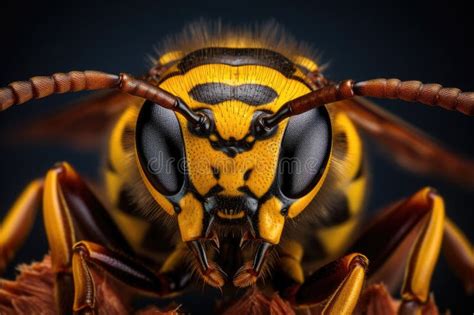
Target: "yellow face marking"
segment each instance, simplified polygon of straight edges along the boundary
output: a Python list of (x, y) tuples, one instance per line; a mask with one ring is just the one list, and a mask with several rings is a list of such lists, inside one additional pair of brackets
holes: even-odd
[(245, 213), (242, 211), (236, 214), (227, 214), (221, 211), (218, 211), (217, 214), (218, 217), (225, 219), (240, 219), (244, 217)]
[(285, 219), (281, 213), (282, 204), (276, 197), (272, 197), (263, 204), (259, 210), (258, 219), (258, 226), (261, 237), (266, 241), (273, 244), (278, 244), (284, 227)]
[[(253, 65), (248, 65), (236, 67), (222, 64), (208, 64), (196, 67), (181, 75), (172, 76), (160, 84), (160, 87), (180, 97), (192, 108), (207, 108), (213, 111), (215, 118), (217, 129), (222, 138), (227, 139), (232, 136), (236, 139), (242, 139), (246, 134), (249, 128), (251, 118), (256, 109), (261, 110), (267, 110), (275, 112), (283, 103), (309, 92), (309, 88), (301, 82), (296, 80), (290, 79), (274, 69), (263, 66)], [(239, 101), (233, 100), (223, 102), (219, 104), (213, 105), (198, 102), (190, 97), (188, 93), (194, 86), (206, 83), (222, 83), (235, 86), (243, 84), (257, 84), (270, 87), (276, 91), (278, 95), (276, 99), (267, 104), (259, 106), (252, 106)]]
[(247, 135), (246, 141), (249, 142), (253, 142), (255, 140), (254, 136), (249, 135), (248, 137)]
[[(232, 137), (238, 140), (242, 139), (248, 134), (252, 117), (256, 110), (268, 110), (274, 112), (284, 103), (310, 91), (306, 85), (299, 81), (287, 78), (278, 71), (264, 66), (248, 65), (236, 67), (219, 64), (200, 65), (184, 74), (170, 77), (160, 84), (162, 88), (180, 97), (192, 108), (207, 108), (213, 112), (217, 131), (224, 140)], [(243, 195), (238, 189), (245, 184), (259, 198), (267, 192), (274, 180), (282, 136), (287, 122), (281, 123), (275, 135), (268, 139), (257, 141), (251, 150), (239, 154), (232, 158), (220, 151), (215, 150), (210, 144), (209, 139), (197, 137), (188, 130), (186, 121), (178, 115), (182, 130), (186, 153), (187, 164), (189, 177), (199, 194), (204, 195), (217, 184), (221, 185), (224, 189), (221, 195), (234, 196)], [(194, 86), (205, 83), (223, 83), (231, 85), (254, 84), (269, 86), (277, 92), (278, 97), (270, 103), (259, 106), (251, 106), (236, 100), (226, 101), (215, 105), (211, 105), (197, 102), (187, 94)], [(215, 179), (211, 167), (220, 170), (220, 179)], [(243, 179), (245, 172), (252, 168), (252, 174), (247, 181)]]
[(181, 234), (182, 239), (184, 242), (194, 240), (202, 236), (204, 214), (204, 210), (201, 204), (192, 194), (189, 193), (183, 197), (179, 204), (182, 210), (178, 215), (178, 223)]

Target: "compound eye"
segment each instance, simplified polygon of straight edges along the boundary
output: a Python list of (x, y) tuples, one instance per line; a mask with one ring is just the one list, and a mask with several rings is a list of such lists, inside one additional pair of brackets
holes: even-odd
[(331, 149), (331, 128), (329, 116), (327, 111), (324, 106), (290, 118), (283, 137), (279, 162), (278, 175), (278, 179), (279, 187), (284, 196), (293, 199), (299, 198), (309, 193), (316, 185), (320, 179), (327, 165)]
[(147, 101), (142, 107), (138, 117), (136, 129), (136, 149), (140, 164), (147, 178), (157, 191), (166, 196), (177, 195), (184, 183), (184, 146), (180, 126), (175, 113), (151, 102)]

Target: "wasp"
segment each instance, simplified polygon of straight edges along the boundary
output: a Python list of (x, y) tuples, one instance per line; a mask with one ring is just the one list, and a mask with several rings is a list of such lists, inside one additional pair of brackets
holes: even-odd
[[(77, 129), (113, 122), (104, 159), (104, 195), (97, 195), (68, 162), (56, 163), (43, 178), (32, 181), (14, 204), (1, 225), (0, 236), (0, 269), (4, 269), (27, 235), (33, 223), (36, 209), (41, 205), (55, 279), (55, 296), (60, 312), (95, 313), (101, 307), (95, 303), (95, 285), (91, 267), (96, 267), (129, 287), (161, 297), (171, 296), (184, 291), (194, 283), (193, 274), (210, 286), (226, 290), (261, 285), (278, 292), (295, 307), (319, 305), (326, 314), (350, 314), (356, 306), (364, 284), (382, 282), (389, 287), (401, 287), (402, 309), (421, 310), (429, 298), (430, 280), (442, 246), (448, 253), (449, 262), (471, 292), (474, 287), (474, 257), (471, 244), (445, 213), (443, 198), (434, 188), (426, 187), (384, 209), (362, 228), (361, 219), (368, 188), (368, 167), (361, 130), (389, 148), (396, 159), (412, 170), (441, 175), (454, 181), (473, 184), (474, 164), (444, 149), (422, 134), (371, 103), (367, 98), (396, 99), (436, 106), (470, 115), (474, 115), (474, 94), (439, 85), (394, 79), (346, 80), (336, 83), (325, 77), (321, 68), (308, 50), (268, 28), (256, 32), (219, 29), (213, 32), (200, 28), (195, 29), (166, 46), (147, 74), (138, 78), (123, 73), (118, 75), (96, 71), (75, 71), (31, 78), (27, 81), (14, 82), (0, 90), (0, 110), (57, 93), (111, 89), (115, 91), (91, 99), (37, 129), (37, 133), (61, 134), (74, 121)], [(265, 274), (272, 279), (263, 284)]]

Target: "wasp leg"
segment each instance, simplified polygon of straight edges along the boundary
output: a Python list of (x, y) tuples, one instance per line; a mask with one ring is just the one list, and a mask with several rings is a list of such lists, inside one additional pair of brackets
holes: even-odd
[(364, 283), (368, 261), (364, 255), (353, 253), (345, 256), (322, 267), (307, 277), (303, 284), (298, 285), (294, 288), (292, 294), (287, 297), (296, 308), (303, 310), (309, 307), (314, 311), (314, 307), (318, 308), (322, 314), (352, 314), (357, 304)]
[(325, 305), (322, 314), (352, 314), (357, 304), (363, 285), (364, 285), (366, 272), (368, 261), (365, 256), (358, 254), (352, 254), (350, 266), (350, 271), (343, 281)]
[(40, 206), (41, 200), (41, 195), (43, 188), (43, 180), (35, 180), (29, 184), (15, 202), (2, 222), (0, 222), (0, 274), (4, 271), (7, 266), (9, 261), (13, 258), (15, 253), (22, 245), (31, 231), (36, 216), (37, 210)]
[[(444, 207), (441, 198), (430, 188), (424, 188), (412, 196), (393, 205), (384, 210), (368, 225), (366, 229), (357, 239), (347, 252), (352, 252), (357, 251), (362, 252), (367, 256), (371, 263), (371, 267), (368, 273), (368, 280), (372, 283), (383, 282), (392, 291), (398, 288), (403, 278), (404, 268), (407, 261), (408, 253), (416, 242), (417, 236), (421, 234), (432, 217), (435, 216), (437, 222), (444, 222)], [(435, 234), (439, 239), (432, 239), (437, 242), (432, 244), (434, 247), (430, 253), (430, 259), (436, 261), (441, 243), (441, 234), (437, 233)]]
[(110, 250), (100, 245), (86, 241), (82, 241), (75, 244), (72, 265), (75, 293), (73, 311), (79, 314), (92, 314), (96, 311), (95, 298), (95, 286), (93, 276), (90, 269), (90, 265), (95, 265), (112, 276), (112, 277), (137, 290), (146, 292), (161, 296), (172, 293), (176, 289), (173, 284), (167, 276), (163, 274), (154, 272), (150, 269), (138, 262), (118, 252)]
[(474, 294), (474, 248), (456, 225), (447, 217), (445, 221), (443, 243), (443, 253), (452, 269), (464, 283), (466, 292), (469, 294)]
[(125, 251), (130, 250), (123, 237), (104, 208), (69, 164), (62, 163), (57, 165), (48, 172), (45, 179), (43, 201), (43, 211), (45, 228), (51, 253), (52, 270), (56, 276), (55, 283), (55, 295), (58, 309), (62, 313), (66, 313), (71, 309), (73, 296), (71, 271), (72, 257), (72, 249), (77, 240), (83, 238), (104, 244), (116, 248), (121, 248)]
[(368, 227), (348, 251), (361, 250), (366, 254), (372, 264), (368, 274), (368, 281), (372, 283), (382, 282), (388, 286), (392, 291), (399, 286), (402, 278), (403, 280), (402, 297), (405, 305), (417, 308), (422, 308), (428, 302), (431, 277), (440, 252), (444, 225), (444, 201), (432, 188), (424, 188), (409, 198), (398, 203), (382, 212)]
[[(46, 231), (51, 252), (52, 267), (56, 277), (55, 289), (56, 299), (60, 313), (69, 313), (73, 304), (72, 297), (72, 283), (71, 271), (73, 256), (73, 246), (77, 241), (86, 240), (114, 250), (132, 254), (133, 252), (107, 211), (97, 199), (80, 177), (68, 163), (62, 163), (50, 170), (46, 175), (43, 199), (44, 203), (43, 208)], [(89, 278), (88, 273), (85, 271), (77, 276), (79, 288)], [(172, 279), (166, 285), (174, 288), (179, 286)], [(78, 262), (78, 256), (74, 259)], [(160, 282), (164, 288), (164, 283)], [(155, 292), (160, 294), (165, 292)]]
[(428, 302), (431, 278), (438, 258), (441, 247), (444, 227), (444, 203), (442, 198), (430, 190), (424, 198), (426, 198), (427, 207), (429, 210), (424, 219), (418, 236), (415, 243), (412, 245), (411, 250), (405, 270), (405, 274), (403, 286), (401, 292), (403, 302), (400, 308), (408, 307), (413, 310), (413, 307), (421, 311), (425, 303)]

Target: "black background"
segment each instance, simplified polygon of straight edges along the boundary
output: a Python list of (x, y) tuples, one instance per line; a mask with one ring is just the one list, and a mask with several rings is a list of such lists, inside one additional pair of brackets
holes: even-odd
[[(237, 25), (256, 22), (274, 18), (298, 38), (312, 44), (323, 53), (323, 61), (330, 61), (331, 65), (325, 74), (334, 80), (352, 78), (358, 80), (380, 77), (395, 77), (441, 83), (446, 86), (455, 86), (465, 90), (474, 90), (474, 50), (472, 46), (474, 34), (472, 12), (460, 2), (450, 1), (440, 3), (432, 2), (342, 1), (182, 1), (159, 1), (97, 2), (75, 1), (51, 2), (1, 1), (0, 10), (0, 87), (14, 80), (26, 79), (31, 76), (61, 71), (93, 69), (115, 73), (126, 72), (141, 74), (146, 70), (145, 57), (164, 36), (177, 32), (188, 22), (200, 17), (211, 19), (219, 18)], [(0, 216), (2, 216), (26, 183), (31, 179), (42, 175), (55, 161), (68, 160), (83, 174), (90, 177), (97, 176), (99, 155), (51, 145), (8, 145), (6, 129), (22, 129), (26, 118), (50, 112), (79, 95), (63, 95), (35, 102), (0, 114)], [(471, 191), (431, 178), (415, 176), (397, 167), (369, 143), (368, 149), (371, 153), (374, 185), (369, 206), (371, 210), (414, 192), (426, 185), (435, 186), (446, 198), (447, 212), (466, 233), (470, 240), (474, 240), (473, 202), (474, 197)], [(378, 102), (432, 135), (451, 148), (467, 156), (474, 157), (473, 120), (459, 114), (425, 106), (393, 101)], [(456, 315), (474, 312), (472, 300), (465, 296), (461, 285), (447, 268), (445, 261), (442, 257), (434, 276), (433, 287), (436, 299), (442, 309), (451, 308)], [(40, 221), (18, 256), (17, 262), (40, 258), (47, 248)]]

